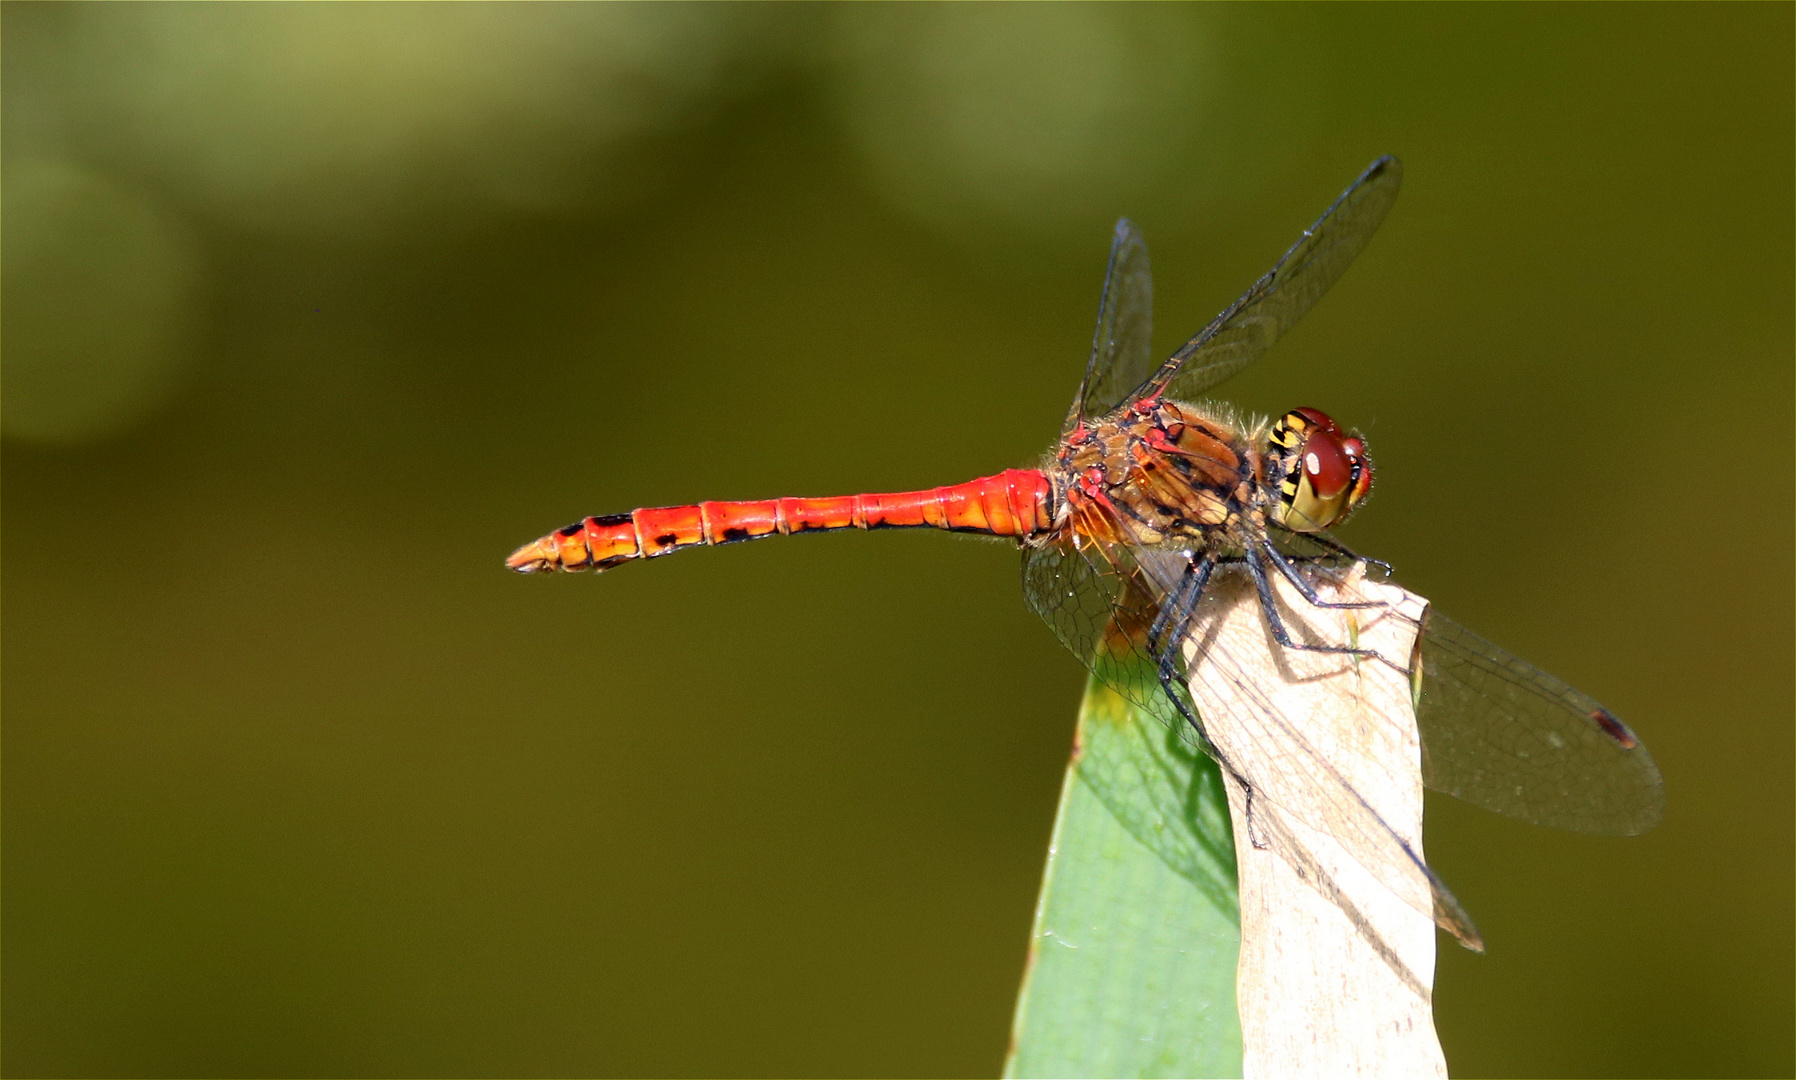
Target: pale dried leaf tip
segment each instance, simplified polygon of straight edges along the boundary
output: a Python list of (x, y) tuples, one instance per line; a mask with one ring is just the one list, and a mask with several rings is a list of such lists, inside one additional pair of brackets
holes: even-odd
[[(1421, 755), (1409, 682), (1403, 671), (1375, 660), (1286, 650), (1274, 641), (1249, 581), (1233, 575), (1217, 583), (1188, 655), (1193, 697), (1227, 772), (1239, 868), (1242, 937), (1237, 988), (1247, 1077), (1446, 1077), (1445, 1063), (1432, 1022), (1431, 997), (1435, 942), (1429, 879), (1420, 866), (1422, 810)], [(1377, 610), (1318, 610), (1275, 576), (1281, 609), (1299, 640), (1347, 642), (1407, 661), (1425, 601), (1395, 586), (1365, 581), (1358, 566), (1343, 586), (1351, 594), (1385, 602), (1402, 618)]]

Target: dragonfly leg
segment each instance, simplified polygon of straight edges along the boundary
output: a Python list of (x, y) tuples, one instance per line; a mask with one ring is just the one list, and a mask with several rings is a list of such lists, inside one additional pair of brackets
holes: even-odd
[(1151, 655), (1160, 660), (1168, 629), (1176, 627), (1182, 631), (1188, 622), (1217, 562), (1213, 557), (1206, 555), (1189, 562), (1173, 591), (1162, 604), (1148, 635), (1147, 644)]
[[(1350, 655), (1376, 659), (1399, 671), (1408, 671), (1376, 651), (1348, 646), (1300, 644), (1293, 639), (1277, 609), (1276, 600), (1263, 562), (1257, 549), (1250, 549), (1247, 562), (1268, 626), (1279, 645), (1292, 650)], [(1308, 594), (1306, 598), (1322, 607), (1354, 607), (1383, 606), (1375, 603), (1338, 605), (1319, 603), (1312, 590), (1303, 589)]]
[(1254, 787), (1241, 776), (1234, 774), (1234, 778), (1241, 786), (1243, 793), (1243, 815), (1250, 844), (1257, 850), (1267, 850), (1269, 845), (1256, 823), (1254, 792)]
[(1204, 734), (1203, 726), (1181, 678), (1182, 647), (1205, 587), (1217, 560), (1207, 554), (1189, 561), (1177, 584), (1164, 602), (1149, 631), (1146, 648), (1164, 693), (1189, 725), (1204, 752), (1228, 769), (1226, 762)]
[(1206, 554), (1189, 562), (1178, 583), (1162, 605), (1149, 634), (1149, 648), (1163, 691), (1195, 732), (1201, 747), (1243, 791), (1243, 823), (1254, 849), (1263, 850), (1269, 845), (1255, 819), (1254, 786), (1206, 736), (1179, 673), (1183, 644), (1196, 617), (1196, 608), (1214, 568), (1219, 564), (1242, 561), (1242, 557), (1221, 557)]
[[(1352, 562), (1364, 562), (1377, 567), (1387, 576), (1394, 574), (1394, 567), (1386, 561), (1361, 555), (1326, 533), (1318, 532), (1301, 534), (1305, 540)], [(1283, 532), (1295, 534), (1294, 530), (1290, 530), (1278, 525), (1271, 525)], [(1310, 561), (1309, 558), (1290, 559), (1290, 561)]]
[(1322, 600), (1310, 582), (1299, 574), (1287, 559), (1269, 541), (1260, 546), (1264, 554), (1288, 581), (1292, 583), (1312, 606), (1329, 609), (1353, 609), (1383, 607), (1383, 603), (1376, 601), (1348, 602), (1332, 602)]
[(1189, 561), (1177, 584), (1163, 603), (1148, 635), (1147, 648), (1163, 688), (1201, 735), (1202, 729), (1197, 719), (1184, 704), (1186, 695), (1175, 692), (1183, 688), (1178, 681), (1180, 665), (1183, 658), (1182, 646), (1195, 614), (1196, 608), (1215, 564), (1215, 559), (1207, 554)]

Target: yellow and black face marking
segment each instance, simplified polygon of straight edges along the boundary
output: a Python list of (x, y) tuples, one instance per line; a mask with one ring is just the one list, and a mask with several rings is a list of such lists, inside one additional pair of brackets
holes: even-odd
[(1372, 466), (1362, 438), (1344, 433), (1328, 415), (1314, 408), (1298, 408), (1286, 414), (1272, 426), (1267, 445), (1268, 478), (1277, 483), (1279, 497), (1270, 514), (1276, 523), (1297, 532), (1318, 532), (1345, 520), (1369, 492), (1372, 480)]

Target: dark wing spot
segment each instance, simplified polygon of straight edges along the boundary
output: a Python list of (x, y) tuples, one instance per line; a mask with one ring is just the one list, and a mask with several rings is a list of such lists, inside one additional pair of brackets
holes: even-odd
[(1590, 718), (1598, 724), (1604, 732), (1626, 749), (1633, 749), (1638, 745), (1638, 741), (1631, 731), (1617, 718), (1605, 709), (1599, 708), (1591, 711)]

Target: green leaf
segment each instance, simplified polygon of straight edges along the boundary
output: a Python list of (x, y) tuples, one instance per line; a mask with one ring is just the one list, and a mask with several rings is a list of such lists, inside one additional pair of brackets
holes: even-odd
[(1224, 785), (1215, 762), (1177, 737), (1172, 726), (1120, 697), (1094, 675), (1082, 702), (1075, 753), (1065, 782), (1037, 911), (1029, 961), (1015, 1017), (1006, 1077), (1240, 1077), (1242, 1068), (1241, 1038), (1235, 996), (1239, 914), (1233, 844)]

